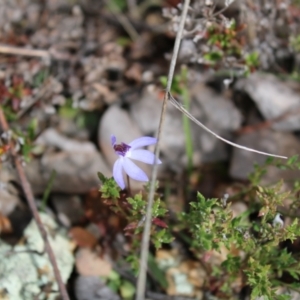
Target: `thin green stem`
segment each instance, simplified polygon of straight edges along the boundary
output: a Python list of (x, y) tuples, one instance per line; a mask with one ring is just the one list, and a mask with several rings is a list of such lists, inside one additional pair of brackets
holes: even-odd
[[(185, 143), (186, 153), (188, 160), (188, 173), (190, 176), (192, 171), (193, 165), (193, 143), (192, 139), (191, 126), (189, 118), (184, 114), (183, 115), (183, 125), (185, 136)], [(182, 77), (184, 86), (183, 86), (181, 90), (181, 94), (183, 99), (184, 106), (186, 107), (187, 111), (189, 111), (190, 105), (190, 96), (187, 85), (187, 69), (185, 66), (182, 70)]]
[(49, 181), (48, 182), (45, 190), (43, 194), (41, 209), (42, 212), (44, 212), (46, 207), (49, 196), (56, 176), (56, 171), (54, 170), (52, 170)]
[(128, 195), (131, 196), (132, 194), (131, 195), (131, 190), (130, 179), (128, 175), (126, 175), (127, 177), (127, 181), (128, 189), (127, 187), (128, 193)]

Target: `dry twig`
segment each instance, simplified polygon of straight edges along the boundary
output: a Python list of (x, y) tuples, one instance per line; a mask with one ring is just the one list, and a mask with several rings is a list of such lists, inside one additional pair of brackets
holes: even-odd
[[(21, 183), (22, 188), (24, 192), (26, 199), (30, 208), (44, 242), (45, 246), (45, 250), (48, 255), (53, 268), (54, 274), (59, 287), (60, 293), (63, 300), (68, 300), (70, 299), (67, 292), (57, 265), (56, 259), (51, 246), (48, 239), (47, 233), (41, 221), (34, 199), (33, 193), (30, 184), (27, 179), (20, 158), (16, 152), (12, 141), (11, 143), (10, 147), (10, 151), (14, 161)], [(3, 111), (0, 106), (0, 124), (4, 132), (6, 132), (10, 129), (7, 122)]]
[(15, 55), (26, 56), (38, 57), (46, 59), (50, 59), (50, 55), (48, 51), (44, 50), (40, 50), (24, 48), (16, 47), (0, 44), (0, 53), (3, 54)]
[(0, 54), (13, 55), (19, 56), (38, 57), (47, 61), (52, 60), (50, 59), (63, 60), (72, 60), (72, 57), (68, 54), (59, 52), (54, 49), (47, 50), (37, 49), (33, 49), (17, 47), (1, 44), (0, 45)]
[[(140, 259), (140, 270), (138, 279), (137, 288), (136, 300), (140, 300), (145, 299), (146, 280), (149, 245), (151, 225), (152, 215), (152, 209), (154, 198), (155, 188), (155, 184), (157, 176), (157, 164), (154, 164), (152, 171), (152, 175), (150, 189), (148, 199), (147, 210), (145, 224), (142, 241)], [(156, 161), (158, 157), (160, 149), (159, 148), (161, 134), (163, 126), (164, 118), (168, 101), (175, 68), (180, 45), (181, 40), (183, 33), (185, 21), (190, 1), (191, 0), (185, 0), (182, 12), (179, 28), (177, 33), (175, 42), (174, 49), (171, 61), (168, 75), (167, 86), (164, 98), (163, 103), (158, 130), (158, 136), (157, 134), (158, 141), (156, 145), (155, 153)]]
[(257, 150), (238, 144), (232, 142), (222, 137), (211, 130), (198, 120), (192, 115), (169, 93), (169, 99), (171, 104), (180, 111), (184, 114), (191, 120), (200, 127), (217, 138), (218, 139), (234, 147), (245, 150), (251, 152), (257, 153), (263, 155), (280, 158), (287, 159), (287, 157), (285, 156), (270, 153)]

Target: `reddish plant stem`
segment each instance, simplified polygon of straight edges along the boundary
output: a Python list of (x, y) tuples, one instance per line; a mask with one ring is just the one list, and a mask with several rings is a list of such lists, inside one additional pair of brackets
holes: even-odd
[[(59, 270), (57, 264), (54, 253), (50, 244), (47, 233), (41, 221), (35, 202), (31, 186), (26, 177), (22, 163), (18, 155), (15, 150), (13, 143), (10, 140), (10, 147), (9, 149), (14, 161), (15, 166), (17, 170), (20, 180), (23, 191), (39, 230), (44, 242), (45, 246), (45, 250), (49, 257), (60, 292), (61, 296), (63, 300), (70, 300), (64, 284)], [(7, 121), (3, 112), (2, 108), (0, 106), (0, 124), (4, 132), (8, 132), (9, 128)]]

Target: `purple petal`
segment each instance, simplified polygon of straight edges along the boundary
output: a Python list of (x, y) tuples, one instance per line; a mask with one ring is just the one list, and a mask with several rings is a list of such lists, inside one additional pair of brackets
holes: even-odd
[(113, 176), (116, 182), (119, 186), (122, 190), (123, 189), (125, 188), (125, 184), (123, 174), (123, 166), (124, 160), (123, 158), (118, 158), (114, 164), (113, 169)]
[(129, 147), (130, 145), (132, 150), (138, 148), (140, 148), (146, 146), (152, 145), (157, 143), (157, 139), (152, 137), (142, 137), (137, 139), (136, 139), (132, 141), (129, 145)]
[(116, 143), (116, 137), (113, 135), (111, 135), (111, 143), (113, 147)]
[[(143, 162), (149, 164), (154, 164), (155, 160), (155, 155), (151, 152), (147, 150), (139, 149), (135, 149), (137, 150), (129, 151), (128, 150), (128, 155), (125, 155), (128, 157), (135, 160)], [(157, 164), (161, 164), (161, 162), (158, 158), (157, 160)]]
[(128, 158), (124, 157), (123, 160), (123, 167), (127, 175), (133, 179), (139, 181), (148, 181), (148, 177), (145, 172), (136, 165)]

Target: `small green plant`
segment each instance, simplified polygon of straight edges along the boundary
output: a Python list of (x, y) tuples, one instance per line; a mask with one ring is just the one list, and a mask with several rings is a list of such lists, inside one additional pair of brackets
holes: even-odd
[(114, 271), (110, 271), (112, 272), (106, 277), (102, 278), (108, 287), (115, 292), (119, 292), (124, 300), (129, 300), (133, 299), (135, 292), (135, 288), (133, 284), (126, 280), (122, 279), (118, 273)]
[(259, 53), (257, 52), (252, 52), (245, 56), (245, 64), (249, 71), (247, 72), (253, 72), (258, 69), (260, 64), (259, 57)]
[[(288, 200), (292, 209), (299, 210), (300, 206), (297, 196), (300, 190), (300, 181), (295, 181), (292, 191), (282, 191), (283, 183), (282, 181), (264, 187), (260, 183), (269, 166), (275, 166), (283, 170), (294, 169), (300, 169), (300, 162), (296, 155), (285, 162), (268, 159), (263, 166), (256, 165), (253, 172), (249, 177), (249, 183), (244, 189), (238, 198), (244, 197), (248, 204), (248, 209), (240, 215), (234, 216), (232, 209), (232, 202), (237, 196), (230, 198), (226, 194), (223, 199), (214, 198), (208, 199), (198, 192), (195, 201), (190, 202), (189, 210), (178, 215), (178, 227), (182, 231), (190, 233), (191, 239), (187, 238), (190, 248), (208, 272), (208, 277), (204, 289), (217, 294), (222, 292), (224, 299), (237, 299), (237, 290), (241, 291), (245, 285), (251, 288), (251, 300), (261, 296), (265, 299), (290, 299), (289, 292), (278, 294), (278, 288), (284, 286), (288, 289), (300, 289), (300, 262), (297, 256), (284, 246), (285, 242), (293, 243), (300, 235), (300, 229), (298, 217), (290, 216), (290, 222), (285, 226), (280, 214), (286, 200)], [(137, 252), (140, 248), (141, 236), (145, 219), (149, 185), (144, 185), (144, 190), (134, 195), (130, 195), (130, 189), (122, 190), (113, 178), (107, 178), (99, 173), (99, 178), (102, 182), (100, 190), (102, 200), (116, 213), (121, 215), (127, 220), (127, 225), (124, 229), (127, 236), (131, 237), (131, 249), (127, 259), (134, 272), (138, 272), (139, 264)], [(174, 239), (173, 234), (167, 224), (167, 210), (164, 203), (156, 193), (152, 211), (151, 241), (157, 250)], [(223, 260), (218, 266), (210, 261), (210, 257), (217, 252), (223, 253)], [(218, 281), (218, 289), (211, 290), (211, 280)], [(114, 150), (120, 152), (126, 145), (121, 148), (114, 143)], [(288, 283), (282, 279), (288, 275), (292, 279)], [(162, 276), (160, 272), (156, 272), (158, 278)], [(114, 176), (119, 177), (115, 172)]]
[(228, 27), (226, 27), (215, 24), (208, 28), (207, 35), (206, 34), (207, 41), (207, 45), (211, 48), (208, 52), (204, 54), (204, 60), (209, 64), (214, 66), (224, 58), (227, 56), (234, 56), (240, 59), (242, 52), (242, 46), (241, 41), (237, 38), (237, 34), (240, 29), (236, 26), (235, 21), (231, 21)]
[(0, 80), (0, 104), (3, 108), (3, 110), (8, 121), (14, 121), (18, 119), (17, 113), (20, 111), (22, 98), (31, 94), (32, 92), (31, 88), (26, 85), (24, 80), (22, 77), (15, 75), (10, 78), (10, 84), (5, 83), (3, 80)]
[(291, 37), (290, 41), (290, 45), (291, 45), (294, 51), (299, 52), (300, 52), (300, 35), (298, 35), (294, 37)]
[[(148, 194), (149, 192), (149, 184), (145, 185), (145, 193), (139, 192), (133, 196), (129, 196), (126, 192), (121, 192), (120, 187), (118, 186), (113, 178), (106, 178), (103, 174), (98, 173), (99, 178), (101, 181), (100, 191), (102, 200), (111, 208), (111, 210), (125, 218), (127, 222), (127, 225), (124, 229), (126, 236), (133, 237), (132, 241), (131, 254), (128, 255), (127, 260), (131, 264), (133, 271), (137, 272), (139, 267), (138, 257), (137, 253), (140, 248), (141, 235), (144, 226), (146, 211)], [(156, 194), (152, 210), (152, 221), (151, 240), (155, 247), (157, 249), (161, 248), (163, 244), (167, 244), (171, 242), (173, 238), (165, 221), (168, 212), (163, 201), (162, 202), (158, 194)]]
[[(277, 295), (277, 288), (283, 285), (293, 289), (300, 288), (300, 284), (296, 283), (300, 277), (300, 261), (292, 253), (282, 246), (285, 241), (294, 242), (300, 235), (299, 219), (294, 218), (290, 225), (284, 227), (279, 212), (285, 200), (293, 198), (299, 190), (299, 184), (295, 184), (294, 190), (290, 192), (282, 192), (282, 182), (266, 187), (259, 186), (259, 182), (266, 170), (267, 166), (272, 164), (282, 168), (300, 168), (299, 163), (296, 157), (288, 159), (286, 165), (269, 159), (265, 166), (256, 167), (254, 172), (250, 177), (251, 181), (247, 191), (247, 196), (252, 195), (248, 211), (238, 217), (233, 217), (230, 202), (226, 204), (226, 199), (206, 199), (198, 192), (197, 201), (191, 202), (189, 212), (181, 213), (181, 221), (185, 224), (185, 228), (192, 234), (191, 247), (199, 258), (212, 251), (223, 251), (227, 249), (228, 253), (217, 272), (211, 274), (220, 280), (220, 290), (229, 297), (234, 297), (232, 285), (242, 276), (241, 286), (246, 285), (251, 286), (251, 299), (262, 296), (266, 299), (290, 299), (288, 295)], [(295, 282), (287, 284), (280, 281), (284, 273), (293, 278)], [(251, 221), (249, 217), (254, 211), (255, 219)], [(209, 260), (204, 263), (209, 265)], [(291, 205), (296, 206), (295, 201)]]

